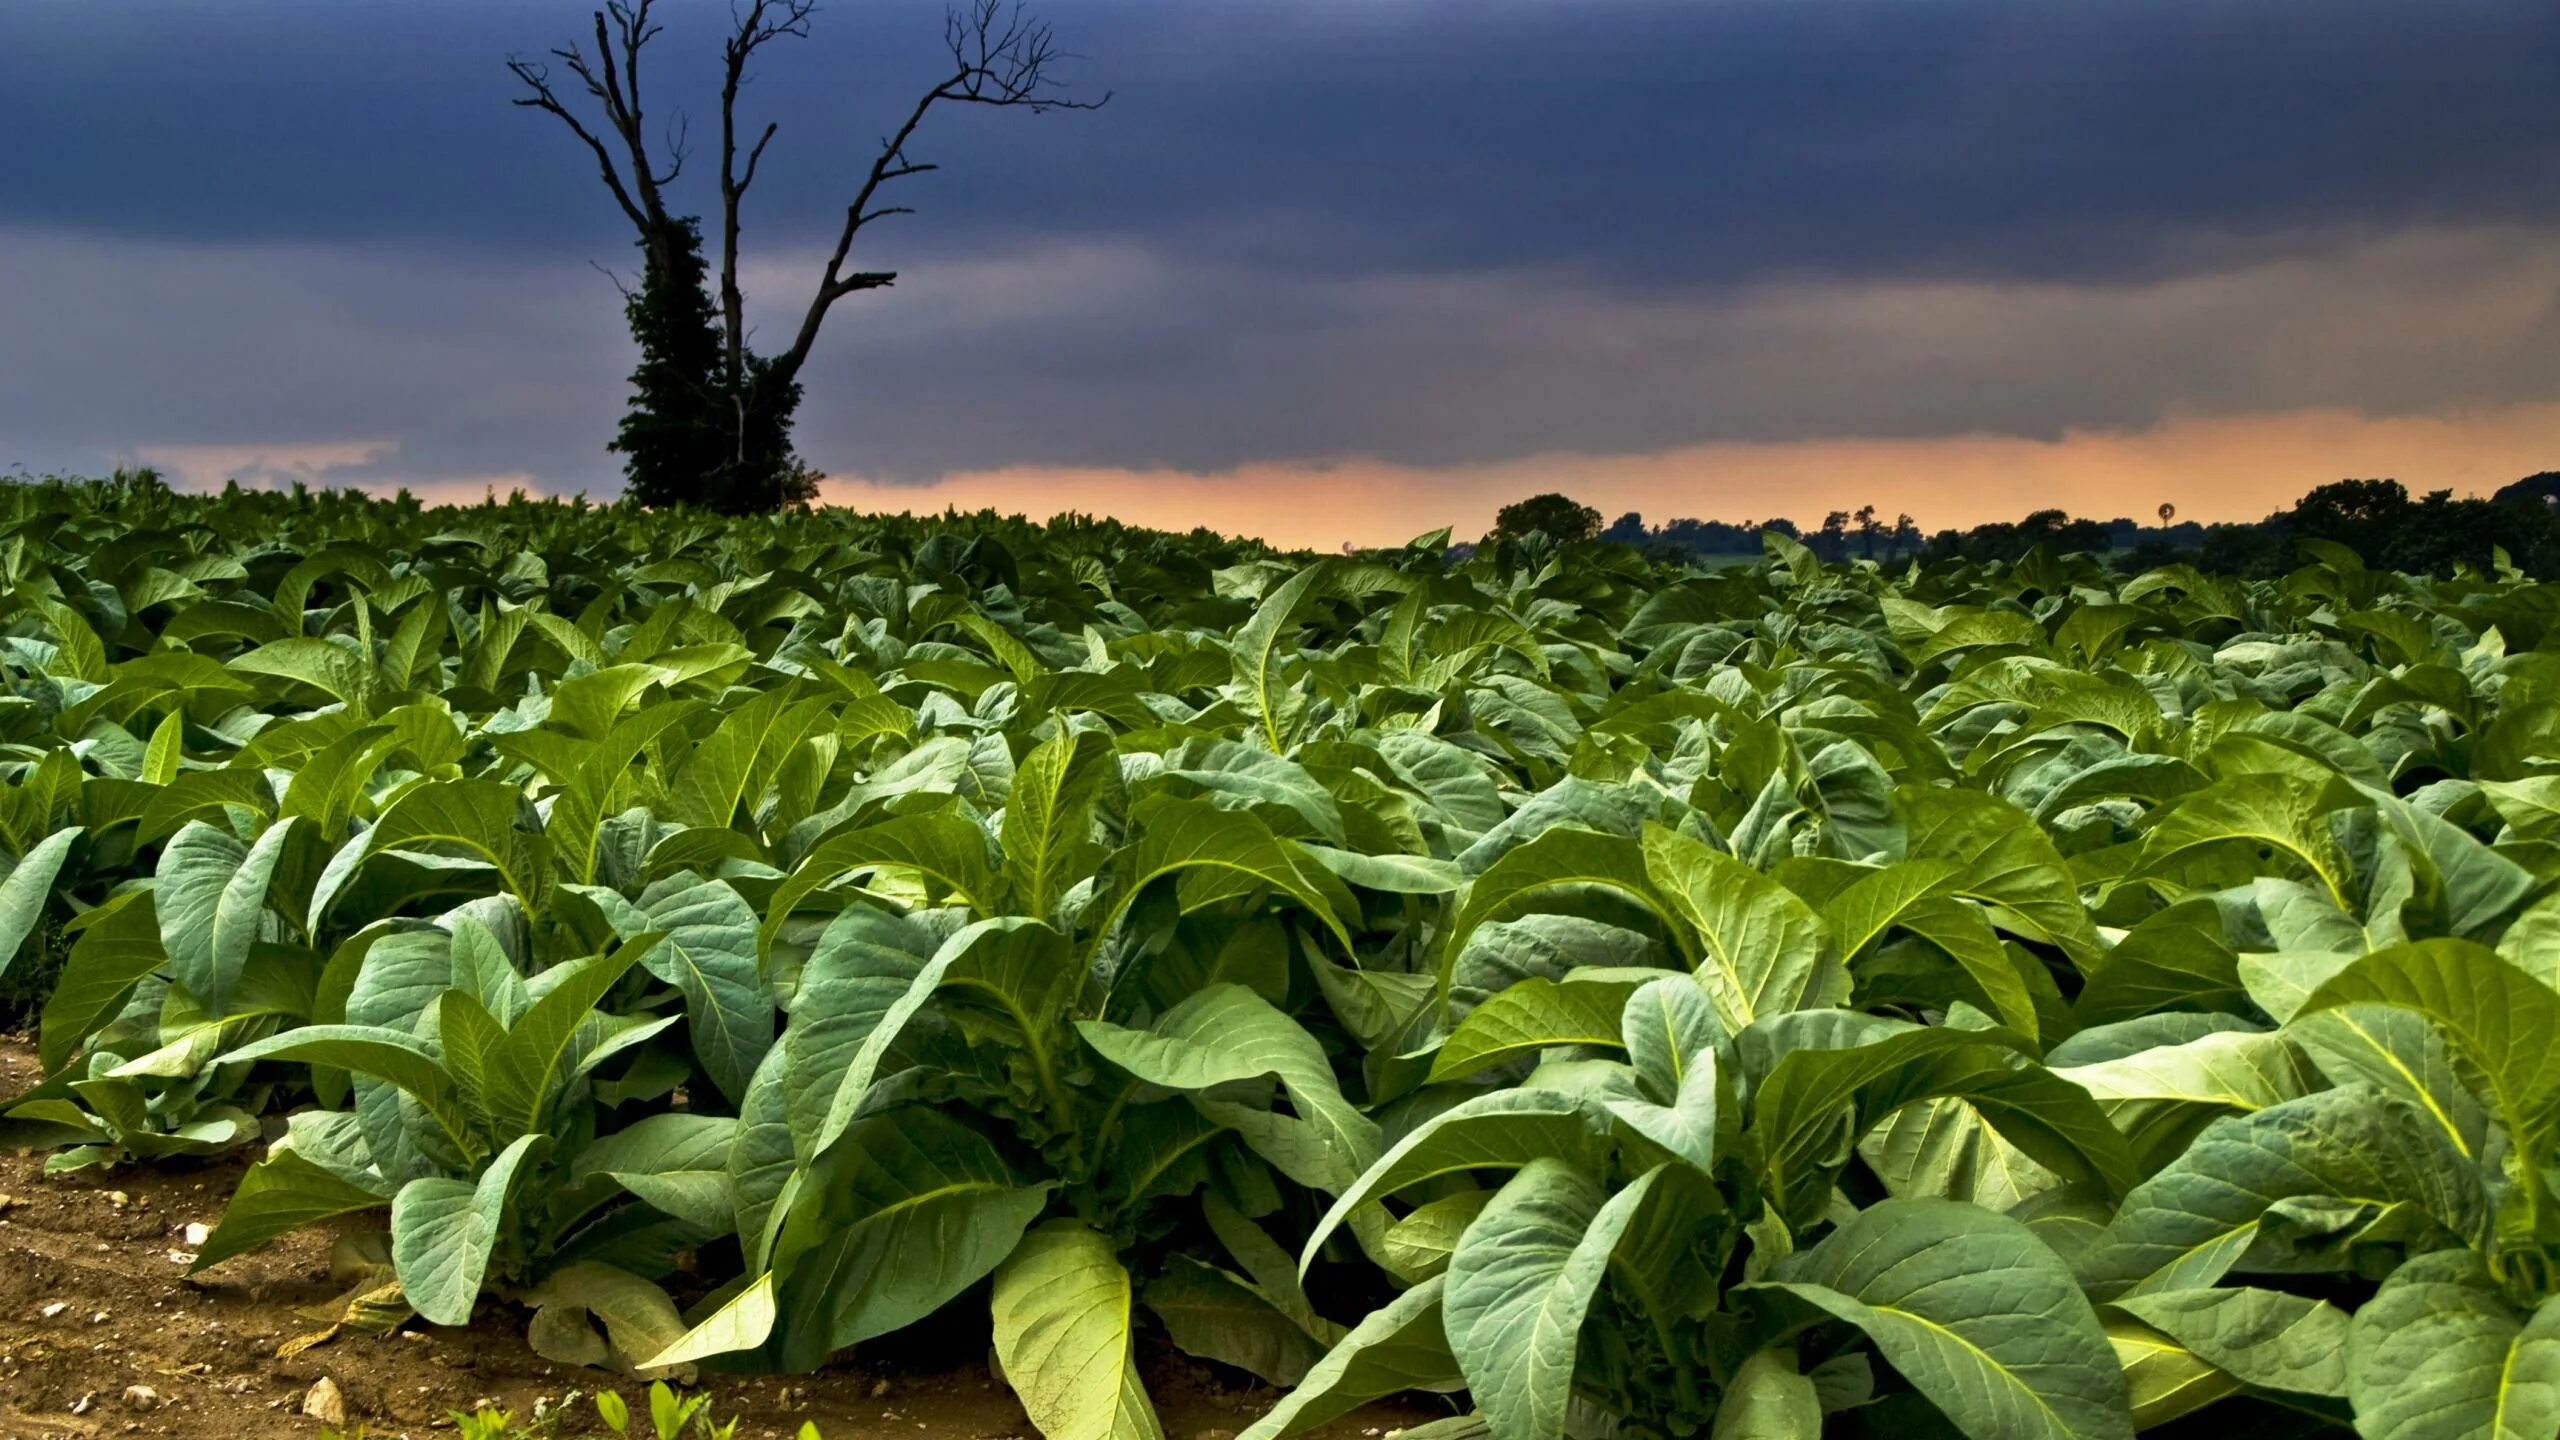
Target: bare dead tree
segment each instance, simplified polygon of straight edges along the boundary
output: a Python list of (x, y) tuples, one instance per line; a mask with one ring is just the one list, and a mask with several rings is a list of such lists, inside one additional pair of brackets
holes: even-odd
[[(706, 409), (725, 410), (734, 484), (755, 481), (760, 426), (782, 442), (775, 463), (787, 458), (787, 430), (798, 399), (798, 379), (835, 304), (849, 296), (893, 284), (896, 271), (852, 269), (858, 240), (868, 227), (913, 208), (885, 202), (896, 183), (940, 168), (910, 153), (919, 131), (937, 105), (974, 105), (1039, 111), (1097, 109), (1111, 97), (1082, 100), (1066, 95), (1059, 70), (1070, 57), (1058, 47), (1052, 29), (1014, 0), (967, 0), (946, 14), (947, 68), (915, 97), (895, 130), (880, 141), (844, 213), (838, 234), (787, 350), (761, 357), (749, 349), (739, 271), (742, 208), (779, 123), (768, 121), (744, 141), (738, 102), (758, 53), (778, 40), (807, 38), (818, 7), (814, 0), (733, 0), (719, 96), (719, 188), (716, 369), (701, 382)], [(513, 103), (555, 116), (588, 149), (610, 194), (636, 231), (652, 276), (677, 276), (688, 267), (677, 249), (692, 242), (693, 218), (671, 215), (666, 196), (688, 159), (686, 118), (678, 111), (658, 146), (665, 163), (653, 160), (642, 101), (643, 50), (662, 32), (650, 0), (611, 0), (593, 15), (593, 55), (580, 42), (553, 49), (548, 62), (511, 57), (507, 66), (527, 91)], [(583, 103), (553, 83), (554, 62), (583, 92)], [(601, 118), (593, 127), (578, 113), (583, 108)]]

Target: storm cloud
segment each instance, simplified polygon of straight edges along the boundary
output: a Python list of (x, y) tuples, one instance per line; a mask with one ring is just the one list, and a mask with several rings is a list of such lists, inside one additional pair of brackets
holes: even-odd
[[(920, 150), (947, 168), (909, 183), (921, 214), (885, 224), (864, 263), (902, 271), (897, 287), (840, 308), (811, 373), (802, 445), (822, 468), (901, 485), (1025, 465), (1214, 473), (1279, 462), (1491, 467), (1532, 455), (1648, 456), (1700, 445), (2143, 430), (2188, 417), (2312, 410), (2429, 417), (2560, 399), (2560, 12), (2545, 4), (2115, 3), (1306, 0), (1052, 0), (1078, 87), (1115, 96), (1094, 114), (938, 114)], [(629, 237), (574, 143), (546, 118), (515, 109), (501, 60), (577, 36), (583, 9), (547, 3), (344, 4), (315, 0), (31, 0), (0, 12), (0, 101), (14, 142), (0, 195), (0, 464), (93, 469), (115, 457), (186, 456), (190, 472), (611, 490), (608, 433), (630, 357), (600, 265), (623, 263)], [(783, 128), (748, 215), (751, 315), (769, 336), (794, 319), (854, 175), (937, 58), (939, 6), (890, 0), (823, 12), (811, 41), (771, 52), (748, 102)], [(652, 113), (691, 108), (697, 152), (709, 145), (719, 4), (665, 0)]]

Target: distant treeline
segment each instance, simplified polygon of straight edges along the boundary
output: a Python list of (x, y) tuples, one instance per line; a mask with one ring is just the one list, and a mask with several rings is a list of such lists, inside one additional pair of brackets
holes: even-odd
[(1557, 495), (1540, 496), (1503, 509), (1495, 534), (1519, 534), (1535, 527), (1563, 539), (1595, 538), (1627, 544), (1666, 559), (1757, 555), (1763, 530), (1778, 530), (1830, 560), (2015, 560), (2040, 543), (2054, 551), (2118, 552), (2128, 565), (2143, 566), (2186, 560), (2217, 573), (2258, 576), (2280, 575), (2301, 563), (2297, 539), (2344, 543), (2377, 568), (2445, 574), (2458, 563), (2488, 569), (2498, 548), (2530, 575), (2560, 577), (2560, 470), (2519, 479), (2486, 498), (2455, 498), (2449, 489), (2414, 496), (2396, 479), (2347, 479), (2315, 488), (2293, 506), (2254, 522), (2146, 524), (2126, 516), (2105, 520), (2073, 517), (2061, 509), (2039, 510), (2019, 520), (1925, 533), (1910, 515), (1883, 516), (1874, 506), (1829, 513), (1813, 528), (1785, 518), (1731, 522), (1676, 518), (1655, 526), (1631, 511), (1603, 527), (1598, 512)]

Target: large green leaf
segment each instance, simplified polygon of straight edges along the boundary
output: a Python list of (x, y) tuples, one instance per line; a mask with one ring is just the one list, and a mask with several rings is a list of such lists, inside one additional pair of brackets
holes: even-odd
[(2146, 1431), (2168, 1423), (2242, 1391), (2240, 1383), (2163, 1332), (2122, 1314), (2107, 1318), (2105, 1329), (2123, 1374), (2131, 1418), (2135, 1429)]
[(382, 1080), (420, 1103), (453, 1143), (462, 1145), (473, 1128), (460, 1104), (439, 1052), (407, 1031), (368, 1025), (315, 1025), (296, 1028), (231, 1051), (220, 1057), (228, 1065), (275, 1058), (329, 1066)]
[(1274, 753), (1286, 753), (1295, 725), (1296, 707), (1289, 703), (1279, 677), (1280, 665), (1298, 618), (1329, 574), (1331, 561), (1319, 560), (1272, 589), (1246, 624), (1238, 630), (1229, 644), (1236, 680), (1257, 719), (1262, 737)]
[[(1751, 1131), (1758, 1139), (1766, 1184), (1800, 1218), (1821, 1197), (1841, 1110), (1852, 1111), (1852, 1139), (1908, 1104), (1944, 1097), (1964, 1098), (2006, 1139), (2046, 1166), (2118, 1191), (2133, 1183), (2134, 1170), (2123, 1140), (2087, 1092), (1972, 1032), (1948, 1027), (1892, 1027), (1890, 1022), (1871, 1019), (1837, 1037), (1852, 1043), (1834, 1045), (1802, 1044), (1785, 1052), (1753, 1093)], [(1819, 1039), (1811, 1026), (1802, 1026), (1800, 1040)]]
[(528, 1154), (544, 1137), (529, 1135), (520, 1137), (497, 1155), (474, 1182), (438, 1176), (415, 1179), (404, 1185), (392, 1201), (391, 1225), (393, 1261), (406, 1299), (430, 1323), (451, 1326), (467, 1325), (478, 1299), (517, 1175)]
[(1825, 900), (1819, 908), (1844, 960), (1854, 965), (1859, 956), (1916, 907), (1947, 892), (1946, 888), (1962, 870), (1955, 862), (1942, 859), (1906, 860), (1863, 873)]
[(648, 1116), (581, 1149), (570, 1167), (573, 1183), (597, 1175), (611, 1180), (660, 1211), (714, 1234), (731, 1230), (736, 1218), (726, 1162), (740, 1122), (730, 1117), (673, 1112)]
[(1460, 1079), (1490, 1067), (1525, 1058), (1551, 1047), (1590, 1045), (1614, 1050), (1623, 1046), (1621, 1016), (1634, 985), (1602, 983), (1557, 983), (1542, 976), (1532, 976), (1507, 987), (1470, 1011), (1435, 1054), (1428, 1081), (1436, 1084)]
[(202, 821), (191, 821), (165, 845), (153, 880), (162, 946), (174, 978), (217, 1012), (226, 1007), (264, 919), (266, 891), (280, 847), (266, 847), (261, 870), (250, 868), (250, 851), (228, 833)]
[(2352, 954), (2280, 953), (2245, 957), (2238, 966), (2256, 1004), (2286, 1022), (2282, 1033), (2302, 1048), (2333, 1083), (2366, 1085), (2408, 1102), (2441, 1128), (2448, 1144), (2468, 1159), (2482, 1154), (2487, 1140), (2488, 1112), (2459, 1073), (2443, 1033), (2421, 1013), (2388, 1005), (2358, 1003), (2302, 1014), (2302, 1005), (2320, 984), (2353, 962)]
[(2228, 844), (2269, 846), (2287, 852), (2324, 887), (2330, 900), (2343, 910), (2352, 909), (2353, 865), (2327, 820), (2338, 804), (2337, 789), (2307, 779), (2275, 774), (2243, 774), (2224, 779), (2184, 797), (2146, 834), (2141, 861), (2145, 872), (2165, 873), (2198, 847)]
[[(1098, 1021), (1079, 1021), (1075, 1027), (1092, 1049), (1139, 1080), (1196, 1095), (1194, 1103), (1210, 1118), (1238, 1130), (1257, 1151), (1300, 1184), (1333, 1193), (1346, 1189), (1377, 1156), (1380, 1140), (1376, 1126), (1344, 1097), (1323, 1048), (1301, 1025), (1245, 986), (1219, 983), (1188, 998), (1143, 1032)], [(1278, 1079), (1295, 1114), (1288, 1115), (1201, 1093), (1264, 1075)]]
[(2483, 947), (2459, 940), (2433, 939), (2390, 948), (2363, 957), (2328, 979), (2304, 1002), (2300, 1015), (2315, 1015), (2340, 1005), (2381, 1004), (2418, 1013), (2440, 1028), (2463, 1075), (2506, 1125), (2524, 1176), (2520, 1234), (2536, 1243), (2560, 1237), (2560, 1220), (2542, 1172), (2560, 1135), (2560, 992)]
[(2105, 1332), (2062, 1261), (2022, 1224), (1966, 1204), (1932, 1200), (1888, 1200), (1853, 1216), (1811, 1250), (1778, 1263), (1772, 1280), (1749, 1289), (1781, 1292), (1866, 1332), (1883, 1356), (1963, 1434), (1988, 1440), (2130, 1437), (2125, 1384)]
[(1059, 1219), (1033, 1230), (997, 1271), (992, 1296), (995, 1350), (1003, 1373), (1034, 1424), (1048, 1440), (1160, 1440), (1162, 1429), (1135, 1366), (1135, 1329), (1130, 1278), (1105, 1238), (1077, 1221)]
[(663, 931), (665, 940), (647, 950), (643, 962), (655, 977), (675, 986), (684, 994), (687, 1023), (696, 1056), (715, 1085), (733, 1101), (743, 1096), (748, 1080), (775, 1038), (775, 1005), (759, 969), (756, 938), (758, 922), (755, 910), (726, 882), (710, 879), (650, 896), (644, 910), (647, 930)]
[(1696, 1056), (1725, 1047), (1731, 1033), (1723, 1026), (1701, 983), (1668, 976), (1641, 985), (1628, 999), (1621, 1015), (1620, 1037), (1642, 1083), (1656, 1100), (1668, 1102), (1681, 1091)]
[(1303, 1251), (1301, 1271), (1311, 1264), (1325, 1238), (1363, 1206), (1429, 1179), (1472, 1170), (1516, 1170), (1543, 1156), (1574, 1160), (1583, 1168), (1597, 1171), (1607, 1152), (1601, 1112), (1586, 1097), (1541, 1089), (1498, 1090), (1465, 1100), (1431, 1117), (1395, 1143), (1339, 1197), (1317, 1224)]
[[(543, 834), (572, 880), (585, 884), (597, 878), (598, 839), (617, 790), (626, 782), (633, 760), (668, 732), (686, 724), (701, 707), (696, 701), (670, 701), (648, 706), (614, 724), (600, 739), (577, 753), (572, 774), (554, 800)], [(561, 699), (555, 694), (555, 715)]]
[(1005, 881), (1020, 911), (1046, 919), (1069, 888), (1091, 870), (1100, 853), (1092, 833), (1092, 817), (1098, 801), (1117, 773), (1116, 757), (1107, 736), (1095, 730), (1062, 730), (1026, 756), (1015, 774), (999, 831)]
[(831, 836), (814, 847), (770, 899), (759, 938), (766, 947), (793, 910), (814, 892), (855, 874), (884, 870), (914, 875), (976, 912), (992, 913), (996, 877), (985, 834), (975, 823), (950, 810), (898, 816), (872, 826)]
[(2161, 1045), (2091, 1064), (2056, 1068), (2054, 1073), (2089, 1092), (2140, 1152), (2153, 1153), (2164, 1162), (2182, 1148), (2202, 1124), (2223, 1114), (2255, 1112), (2308, 1094), (2324, 1085), (2293, 1041), (2280, 1034), (2226, 1029), (2177, 1045)]
[(1380, 1244), (1380, 1261), (1397, 1279), (1415, 1283), (1443, 1272), (1462, 1234), (1497, 1192), (1470, 1188), (1423, 1204), (1388, 1227)]
[(2370, 1440), (2447, 1440), (2477, 1436), (2487, 1440), (2537, 1440), (2560, 1432), (2560, 1299), (2520, 1312), (2499, 1292), (2477, 1256), (2467, 1251), (2442, 1251), (2415, 1258), (2392, 1274), (2349, 1324), (2345, 1384), (2359, 1434)]
[(362, 710), (369, 700), (375, 680), (372, 668), (349, 648), (321, 638), (294, 636), (270, 642), (227, 662), (232, 670), (301, 683), (324, 693), (355, 710)]
[(2257, 1241), (2271, 1207), (2302, 1198), (2342, 1202), (2359, 1215), (2379, 1216), (2401, 1206), (2448, 1236), (2477, 1240), (2484, 1234), (2487, 1206), (2475, 1167), (2452, 1151), (2441, 1130), (2406, 1103), (2368, 1088), (2325, 1090), (2263, 1110), (2216, 1120), (2173, 1162), (2129, 1193), (2112, 1223), (2078, 1263), (2079, 1274), (2094, 1295), (2107, 1298), (2209, 1286), (2239, 1263)]
[(1009, 917), (975, 924), (956, 932), (900, 983), (895, 978), (913, 960), (888, 937), (855, 938), (862, 931), (882, 928), (860, 920), (848, 928), (841, 950), (854, 971), (803, 997), (813, 1020), (836, 1019), (815, 1046), (794, 1047), (788, 1029), (783, 1050), (786, 1068), (806, 1063), (815, 1072), (792, 1094), (789, 1117), (798, 1152), (806, 1161), (832, 1146), (859, 1112), (882, 1063), (909, 1023), (945, 987), (1001, 1022), (1030, 1068), (1039, 1099), (1049, 1105), (1053, 1122), (1067, 1126), (1072, 1109), (1057, 1019), (1075, 979), (1063, 937), (1040, 921)]
[(1709, 1440), (1818, 1440), (1822, 1432), (1822, 1410), (1814, 1383), (1798, 1371), (1794, 1356), (1782, 1348), (1756, 1350), (1740, 1367), (1721, 1398)]
[(84, 833), (78, 826), (50, 834), (16, 861), (0, 881), (0, 975), (4, 975), (41, 919), (56, 880), (74, 842)]
[(1445, 1338), (1442, 1311), (1445, 1277), (1432, 1277), (1373, 1310), (1321, 1359), (1297, 1386), (1240, 1435), (1238, 1440), (1285, 1440), (1327, 1424), (1366, 1402), (1407, 1391), (1452, 1391), (1463, 1383)]
[(524, 796), (512, 786), (489, 780), (450, 780), (408, 788), (370, 827), (343, 847), (325, 869), (311, 897), (310, 912), (315, 926), (323, 919), (361, 866), (382, 853), (407, 847), (442, 846), (461, 849), (494, 867), (503, 883), (529, 910), (539, 912), (546, 874), (542, 834), (518, 825)]
[(1962, 1098), (1944, 1097), (1924, 1100), (1901, 1109), (1860, 1139), (1857, 1153), (1889, 1193), (1896, 1196), (1966, 1200), (2004, 1213), (2066, 1184), (2060, 1176), (2001, 1135), (1972, 1103)]
[(766, 1342), (777, 1321), (776, 1276), (769, 1270), (746, 1284), (669, 1347), (641, 1362), (643, 1369), (666, 1369), (715, 1356), (754, 1348)]
[(2349, 1315), (2329, 1303), (2276, 1290), (2247, 1287), (2218, 1287), (2187, 1290), (2165, 1290), (2123, 1297), (2116, 1304), (2220, 1370), (2255, 1388), (2294, 1394), (2338, 1398), (2346, 1396)]
[[(1960, 867), (1944, 884), (1944, 892), (1980, 901), (2029, 938), (2053, 943), (2083, 962), (2095, 962), (2101, 951), (2070, 871), (2049, 837), (2027, 814), (1997, 796), (1970, 790), (1933, 787), (1906, 787), (1896, 793), (1896, 805), (1906, 818), (1908, 855), (1917, 860), (1947, 860)], [(2133, 696), (2137, 709), (2147, 711), (2149, 702)]]
[(1660, 1171), (1610, 1196), (1595, 1181), (1563, 1161), (1540, 1157), (1518, 1171), (1463, 1234), (1447, 1271), (1443, 1316), (1452, 1350), (1498, 1440), (1562, 1440), (1572, 1391), (1579, 1335), (1614, 1251)]
[(1322, 1344), (1329, 1344), (1342, 1336), (1344, 1329), (1319, 1315), (1300, 1284), (1293, 1257), (1258, 1223), (1245, 1215), (1213, 1188), (1202, 1195), (1202, 1215), (1228, 1255), (1241, 1267), (1256, 1293), (1302, 1331)]
[(636, 962), (653, 949), (655, 933), (616, 946), (612, 951), (559, 966), (551, 987), (510, 1027), (487, 1055), (484, 1094), (502, 1138), (536, 1132), (559, 1091), (607, 1038), (591, 1023), (596, 1007)]
[(1594, 887), (1616, 893), (1652, 911), (1684, 947), (1688, 942), (1682, 927), (1656, 893), (1643, 848), (1636, 840), (1579, 828), (1561, 827), (1546, 832), (1506, 852), (1471, 881), (1441, 949), (1440, 976), (1444, 992), (1468, 938), (1482, 926), (1509, 920)]
[(1644, 865), (1652, 883), (1697, 933), (1700, 956), (1696, 971), (1727, 1031), (1741, 1029), (1762, 1014), (1843, 1003), (1848, 998), (1848, 974), (1828, 948), (1822, 924), (1798, 896), (1736, 859), (1665, 827), (1649, 824), (1642, 839)]
[(279, 1147), (264, 1161), (244, 1173), (215, 1229), (199, 1250), (190, 1269), (199, 1270), (265, 1244), (293, 1230), (341, 1215), (385, 1205), (385, 1196), (355, 1184), (288, 1148)]
[(1250, 1281), (1179, 1254), (1163, 1274), (1148, 1282), (1143, 1291), (1144, 1305), (1162, 1322), (1175, 1344), (1187, 1354), (1244, 1370), (1278, 1387), (1298, 1384), (1321, 1356), (1325, 1348), (1286, 1315)]
[(77, 1048), (114, 1017), (144, 978), (166, 963), (151, 890), (137, 890), (113, 899), (87, 913), (43, 1010), (39, 1051), (40, 1060), (49, 1072), (61, 1069)]
[(730, 828), (741, 806), (752, 807), (760, 800), (791, 748), (821, 722), (831, 702), (824, 698), (803, 696), (795, 686), (783, 685), (756, 694), (721, 718), (710, 734), (688, 750), (668, 795), (672, 816), (691, 824)]
[(1357, 907), (1342, 884), (1304, 849), (1274, 835), (1266, 824), (1250, 813), (1227, 810), (1204, 801), (1157, 793), (1133, 805), (1129, 823), (1136, 840), (1123, 853), (1123, 878), (1093, 937), (1098, 947), (1150, 884), (1174, 876), (1184, 910), (1261, 890), (1278, 891), (1300, 902), (1351, 954), (1353, 947), (1344, 916)]
[(986, 1137), (931, 1107), (903, 1107), (855, 1122), (798, 1194), (775, 1249), (785, 1366), (812, 1369), (830, 1354), (918, 1321), (990, 1273), (1011, 1253), (1044, 1205), (1050, 1185), (1024, 1181)]

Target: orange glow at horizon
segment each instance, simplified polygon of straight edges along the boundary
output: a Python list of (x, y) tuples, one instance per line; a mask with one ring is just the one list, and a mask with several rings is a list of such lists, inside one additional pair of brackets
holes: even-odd
[(1548, 454), (1482, 465), (1423, 467), (1368, 460), (1260, 463), (1214, 474), (1109, 468), (1025, 467), (957, 474), (927, 485), (890, 485), (833, 477), (821, 487), (825, 502), (887, 512), (994, 509), (1043, 519), (1072, 509), (1177, 532), (1200, 526), (1307, 549), (1394, 544), (1445, 525), (1461, 540), (1484, 533), (1500, 505), (1542, 491), (1561, 491), (1613, 518), (1632, 509), (1654, 526), (1677, 517), (1734, 522), (1783, 516), (1811, 528), (1829, 511), (1875, 504), (1886, 519), (1907, 511), (1925, 532), (2011, 519), (2051, 506), (2097, 520), (2129, 516), (2149, 525), (2160, 502), (2176, 504), (2179, 521), (2258, 520), (2319, 484), (2346, 477), (2397, 477), (2415, 494), (2437, 489), (2483, 495), (2527, 474), (2560, 467), (2560, 404), (2542, 402), (2435, 416), (2373, 418), (2342, 410), (2306, 410), (2226, 417), (2175, 417), (2141, 431), (2073, 431), (2051, 440), (2001, 435), (1706, 444), (1651, 454), (1601, 457)]

